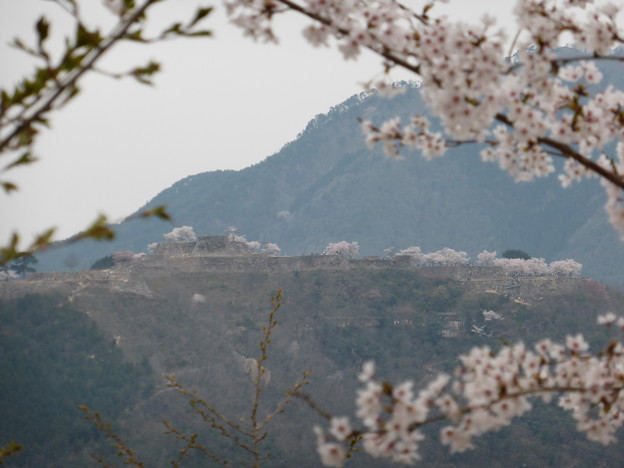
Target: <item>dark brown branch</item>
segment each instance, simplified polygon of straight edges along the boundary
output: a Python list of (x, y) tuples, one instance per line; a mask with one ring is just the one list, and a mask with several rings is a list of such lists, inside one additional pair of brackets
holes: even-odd
[(594, 161), (585, 157), (567, 145), (547, 137), (538, 138), (538, 142), (556, 149), (560, 151), (563, 157), (572, 159), (596, 174), (612, 183), (614, 185), (624, 190), (624, 180), (620, 175), (615, 172), (610, 171), (601, 166)]
[[(555, 149), (560, 153), (549, 153), (565, 159), (573, 159), (592, 172), (607, 180), (618, 187), (624, 190), (624, 180), (620, 175), (615, 172), (610, 171), (601, 166), (594, 161), (585, 157), (570, 146), (548, 137), (539, 137), (536, 142)], [(496, 120), (508, 126), (513, 128), (513, 123), (504, 115), (499, 113), (495, 117)]]
[(325, 419), (329, 421), (332, 419), (332, 414), (325, 410), (320, 407), (312, 398), (309, 394), (297, 391), (291, 393), (291, 395), (302, 400), (312, 409)]
[[(349, 35), (349, 31), (343, 28), (339, 28), (334, 25), (331, 20), (317, 14), (308, 11), (303, 7), (289, 0), (277, 0), (291, 9), (300, 13), (320, 23), (333, 28), (341, 34), (347, 36)], [(378, 49), (370, 45), (362, 45), (366, 48), (388, 60), (418, 75), (419, 75), (418, 67), (411, 64), (404, 59), (396, 55), (384, 46), (382, 49)]]
[(591, 56), (587, 55), (585, 56), (579, 56), (563, 58), (559, 58), (553, 59), (553, 62), (557, 62), (559, 64), (571, 63), (576, 62), (590, 60), (599, 60), (624, 62), (624, 56), (611, 56), (593, 55)]

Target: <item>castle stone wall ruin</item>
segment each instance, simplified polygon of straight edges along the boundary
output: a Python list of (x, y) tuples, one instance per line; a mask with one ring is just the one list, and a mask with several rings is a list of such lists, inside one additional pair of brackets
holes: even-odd
[(101, 284), (116, 289), (120, 288), (141, 293), (142, 289), (133, 287), (135, 273), (160, 275), (164, 274), (211, 272), (287, 272), (312, 270), (395, 269), (416, 271), (430, 279), (453, 279), (461, 282), (463, 288), (469, 291), (489, 292), (536, 301), (541, 295), (556, 292), (568, 291), (578, 286), (578, 282), (586, 279), (570, 277), (510, 277), (500, 267), (488, 266), (416, 266), (409, 257), (349, 259), (336, 255), (308, 255), (293, 257), (275, 257), (253, 252), (245, 242), (238, 241), (227, 235), (217, 236), (201, 236), (194, 242), (165, 242), (157, 245), (153, 254), (137, 257), (131, 261), (120, 263), (108, 270), (46, 273), (32, 273), (25, 280), (9, 282), (7, 288), (0, 282), (0, 297), (12, 297), (38, 292), (74, 290), (86, 284)]

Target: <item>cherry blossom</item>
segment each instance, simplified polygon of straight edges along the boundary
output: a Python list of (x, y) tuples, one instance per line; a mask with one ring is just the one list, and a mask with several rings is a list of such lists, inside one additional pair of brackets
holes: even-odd
[(259, 250), (261, 247), (261, 243), (257, 241), (245, 241), (246, 246), (252, 250)]
[(616, 322), (617, 318), (615, 314), (612, 312), (608, 312), (607, 314), (600, 316), (599, 315), (596, 322), (600, 325), (609, 325)]
[(277, 244), (273, 243), (266, 243), (263, 247), (263, 252), (267, 255), (273, 256), (277, 256), (281, 253), (281, 249), (280, 248)]
[(324, 255), (336, 255), (347, 258), (351, 258), (359, 255), (359, 243), (357, 242), (340, 241), (340, 242), (328, 244), (324, 251)]
[(317, 443), (318, 451), (322, 463), (326, 466), (339, 468), (343, 465), (345, 454), (343, 447), (339, 443), (328, 442), (327, 438), (320, 427), (315, 427), (315, 431), (317, 435)]
[(496, 258), (497, 253), (496, 251), (490, 252), (486, 250), (484, 250), (477, 255), (477, 259), (478, 263), (483, 264), (483, 265), (492, 264), (495, 258)]
[(581, 274), (580, 273), (582, 266), (579, 262), (571, 259), (565, 260), (552, 262), (549, 266), (550, 273), (557, 276), (569, 276)]
[(331, 421), (331, 425), (330, 432), (333, 437), (340, 441), (344, 441), (352, 432), (348, 418), (349, 417), (334, 417)]
[[(568, 335), (564, 345), (545, 340), (538, 342), (533, 350), (521, 342), (510, 346), (504, 346), (497, 352), (486, 346), (476, 347), (460, 357), (461, 364), (452, 375), (441, 374), (419, 392), (414, 391), (412, 380), (395, 385), (377, 380), (374, 374), (374, 365), (370, 362), (365, 363), (361, 377), (364, 387), (358, 391), (356, 417), (359, 421), (359, 428), (355, 428), (348, 417), (330, 418), (330, 437), (317, 427), (317, 447), (323, 463), (327, 466), (342, 466), (346, 452), (344, 445), (361, 438), (361, 446), (369, 455), (409, 464), (420, 459), (419, 444), (424, 438), (420, 427), (444, 419), (449, 423), (440, 430), (440, 442), (449, 447), (450, 453), (461, 452), (474, 448), (474, 438), (489, 432), (499, 430), (532, 409), (531, 398), (541, 398), (547, 402), (558, 395), (558, 406), (570, 412), (577, 424), (577, 428), (591, 440), (606, 444), (616, 441), (614, 434), (624, 419), (624, 348), (620, 343), (612, 342), (600, 353), (590, 354), (589, 346), (582, 335)], [(599, 323), (609, 326), (624, 319), (610, 313), (598, 318)]]
[(408, 256), (412, 257), (419, 258), (424, 254), (419, 246), (412, 246), (405, 249), (400, 250), (395, 253), (396, 256)]
[(177, 242), (193, 242), (197, 240), (197, 238), (191, 226), (180, 226), (182, 227), (177, 227), (168, 233), (164, 234), (165, 239)]
[(422, 252), (421, 248), (417, 246), (412, 246), (396, 252), (395, 256), (408, 256), (417, 264), (425, 265), (444, 266), (455, 266), (466, 265), (469, 263), (470, 259), (467, 253), (462, 251), (456, 251), (450, 248), (444, 248), (434, 252), (428, 253)]
[(484, 310), (482, 313), (483, 316), (485, 321), (498, 320), (503, 320), (504, 318), (502, 315), (492, 310)]
[(489, 258), (490, 262), (495, 266), (502, 268), (505, 273), (511, 276), (543, 276), (547, 275), (560, 276), (576, 276), (580, 274), (582, 269), (582, 264), (572, 259), (553, 261), (548, 265), (543, 258), (531, 258), (526, 260), (518, 258), (506, 259), (508, 258)]

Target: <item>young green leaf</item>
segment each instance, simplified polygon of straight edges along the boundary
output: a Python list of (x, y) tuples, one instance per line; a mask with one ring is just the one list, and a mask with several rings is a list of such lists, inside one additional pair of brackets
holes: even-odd
[(164, 220), (171, 221), (171, 217), (166, 211), (166, 207), (161, 205), (151, 209), (145, 211), (140, 214), (140, 217), (144, 218), (151, 217), (156, 217)]
[(132, 70), (129, 74), (140, 82), (149, 85), (153, 85), (153, 82), (148, 78), (160, 71), (160, 63), (152, 61), (144, 67), (138, 67)]
[(6, 166), (5, 170), (7, 170), (15, 167), (21, 165), (25, 165), (30, 164), (35, 162), (39, 159), (35, 157), (34, 157), (32, 153), (33, 152), (27, 151), (22, 154), (19, 158), (7, 166)]
[(36, 24), (36, 30), (38, 37), (38, 41), (39, 49), (41, 50), (42, 45), (49, 36), (49, 31), (50, 23), (46, 19), (46, 18), (42, 16), (39, 19)]
[(41, 249), (41, 248), (45, 247), (50, 244), (51, 240), (56, 228), (51, 228), (36, 237), (31, 246), (31, 250)]
[(90, 238), (96, 240), (112, 240), (115, 236), (115, 232), (108, 225), (108, 220), (106, 216), (100, 215), (96, 220), (86, 231), (82, 233), (79, 237), (84, 238)]
[(18, 188), (14, 183), (8, 182), (1, 182), (2, 186), (6, 193), (11, 193), (12, 191), (16, 191), (19, 189)]
[(192, 27), (204, 18), (208, 16), (213, 10), (213, 8), (211, 7), (203, 7), (205, 8), (200, 8), (197, 10), (195, 15), (191, 22), (187, 25), (187, 29)]

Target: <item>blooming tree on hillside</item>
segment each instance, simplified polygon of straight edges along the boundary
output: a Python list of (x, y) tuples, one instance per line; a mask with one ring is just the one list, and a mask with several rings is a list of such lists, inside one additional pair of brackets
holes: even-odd
[[(227, 237), (230, 242), (235, 242), (247, 244), (249, 243), (244, 235), (238, 234), (238, 228), (233, 226), (229, 226), (227, 230)], [(249, 247), (253, 249), (257, 248), (261, 245), (258, 242), (257, 244), (253, 244)]]
[(457, 266), (466, 265), (471, 261), (467, 253), (463, 251), (459, 251), (449, 248), (444, 248), (435, 252), (427, 253), (423, 252), (419, 246), (412, 246), (399, 251), (394, 255), (399, 256), (410, 256), (414, 263), (422, 265), (441, 266)]
[(328, 244), (324, 251), (324, 255), (337, 255), (346, 258), (350, 258), (355, 257), (359, 255), (359, 243), (357, 242), (340, 241), (340, 242)]
[[(557, 261), (547, 264), (543, 258), (497, 258), (495, 251), (484, 250), (477, 255), (478, 264), (496, 266), (502, 268), (505, 273), (511, 276), (542, 276), (546, 275), (563, 276), (575, 276), (580, 274), (583, 265), (572, 259)], [(419, 246), (412, 246), (396, 252), (396, 256), (409, 256), (416, 265), (437, 266), (461, 266), (470, 264), (470, 259), (467, 253), (449, 248), (444, 248), (435, 252), (425, 253)]]
[(556, 261), (547, 264), (543, 258), (531, 258), (527, 259), (515, 258), (492, 258), (491, 263), (495, 266), (501, 267), (506, 274), (513, 276), (542, 276), (546, 275), (561, 276), (575, 276), (580, 275), (583, 265), (576, 261), (571, 259)]
[(477, 260), (479, 264), (486, 265), (491, 264), (493, 263), (495, 258), (496, 258), (497, 252), (495, 251), (491, 252), (486, 250), (481, 251), (477, 256)]
[(263, 247), (263, 253), (270, 256), (277, 256), (281, 253), (281, 249), (280, 248), (277, 244), (273, 243), (266, 243)]
[[(244, 243), (249, 249), (254, 250), (260, 250), (262, 246), (262, 245), (260, 242), (256, 241), (246, 241), (245, 239)], [(243, 237), (245, 236), (240, 236)]]
[(549, 266), (549, 270), (552, 275), (559, 276), (572, 276), (579, 275), (583, 266), (578, 262), (572, 259), (566, 259), (566, 260), (550, 262), (552, 263)]
[(264, 244), (258, 241), (248, 241), (245, 235), (238, 234), (238, 228), (232, 226), (227, 229), (227, 236), (229, 241), (232, 242), (242, 244), (248, 248), (253, 251), (259, 252), (267, 255), (276, 256), (280, 254), (281, 250), (277, 244), (273, 243), (266, 243)]
[(440, 266), (460, 266), (469, 264), (470, 259), (466, 252), (462, 251), (457, 251), (450, 248), (443, 248), (443, 249), (427, 254), (423, 255), (423, 263), (427, 264), (428, 263)]
[(412, 258), (415, 262), (420, 262), (424, 254), (419, 246), (412, 246), (398, 251), (393, 255), (398, 256), (408, 256)]
[(182, 227), (177, 227), (168, 233), (164, 234), (165, 239), (172, 241), (179, 242), (193, 242), (197, 240), (196, 234), (191, 226), (180, 226)]
[(541, 276), (549, 273), (548, 265), (543, 258), (532, 258), (527, 260), (518, 258), (494, 258), (493, 264), (502, 268), (506, 274), (513, 276)]

